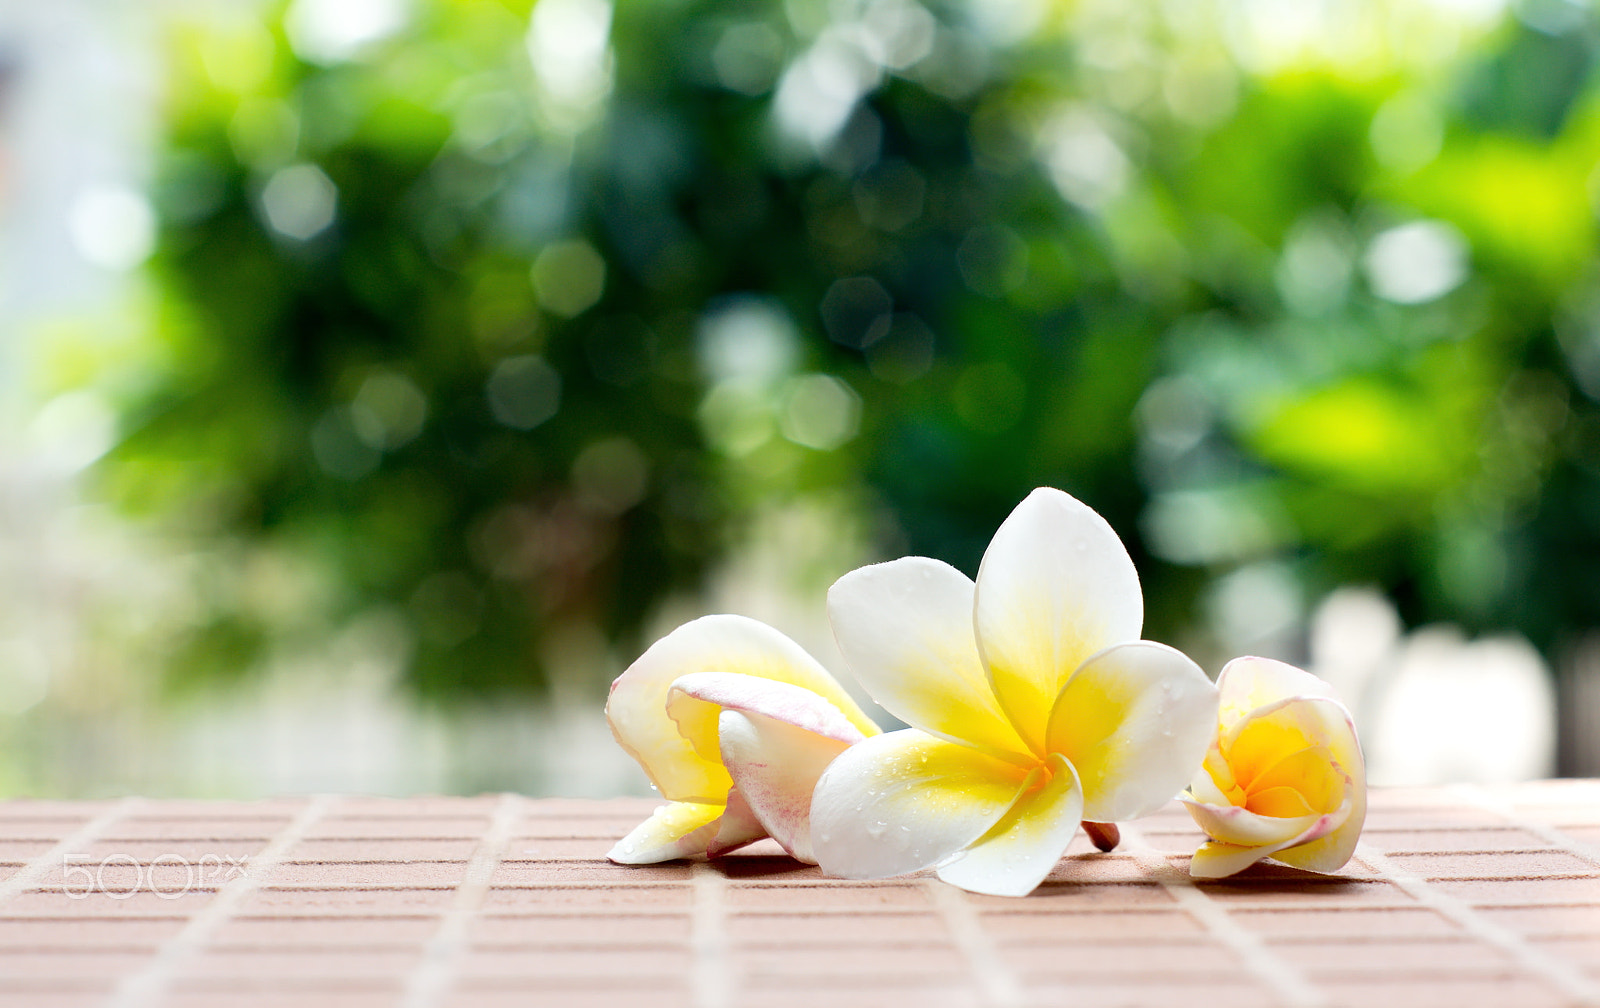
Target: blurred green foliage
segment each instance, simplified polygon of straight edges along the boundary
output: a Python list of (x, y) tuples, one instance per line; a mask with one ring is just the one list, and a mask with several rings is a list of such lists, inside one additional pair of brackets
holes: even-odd
[(1036, 484), (1066, 488), (1106, 514), (1140, 562), (1153, 638), (1231, 646), (1203, 621), (1206, 601), (1229, 576), (1266, 565), (1289, 574), (1300, 607), (1341, 583), (1378, 583), (1409, 618), (1522, 629), (1550, 654), (1600, 620), (1600, 342), (1593, 174), (1600, 152), (1593, 15), (1561, 3), (1529, 4), (1488, 31), (1453, 26), (1439, 10), (1397, 2), (1353, 5), (1340, 32), (1252, 48), (1249, 15), (1229, 4), (815, 2), (417, 0), (386, 30), (339, 34), (328, 4), (302, 0), (263, 19), (177, 27), (158, 188), (163, 315), (149, 379), (130, 398), (123, 441), (103, 469), (112, 493), (232, 556), (177, 662), (178, 679), (245, 670), (274, 634), (317, 635), (374, 606), (402, 614), (413, 638), (412, 682), (436, 697), (539, 687), (551, 632), (591, 624), (626, 650), (657, 603), (696, 584), (762, 505), (840, 493), (875, 520), (883, 551), (933, 554), (972, 571), (997, 521)]

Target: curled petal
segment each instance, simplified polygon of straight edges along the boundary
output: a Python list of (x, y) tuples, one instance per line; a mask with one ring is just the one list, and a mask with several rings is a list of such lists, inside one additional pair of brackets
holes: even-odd
[(1010, 810), (980, 840), (937, 870), (939, 879), (972, 892), (1002, 896), (1024, 896), (1031, 892), (1057, 864), (1071, 841), (1082, 817), (1083, 795), (1073, 766), (1058, 754), (1050, 754), (1045, 765), (1030, 774), (1024, 792)]
[(1324, 817), (1324, 813), (1312, 813), (1289, 818), (1284, 818), (1258, 814), (1239, 806), (1212, 804), (1200, 801), (1189, 795), (1180, 796), (1196, 822), (1212, 840), (1231, 845), (1246, 847), (1260, 847), (1294, 841), (1305, 834)]
[(1025, 784), (1027, 772), (1013, 764), (931, 736), (914, 728), (872, 737), (843, 751), (823, 773), (812, 800), (811, 821), (813, 850), (819, 864), (828, 873), (848, 879), (882, 878), (916, 871), (938, 863), (976, 842), (1014, 805)]
[(746, 802), (763, 829), (798, 860), (815, 863), (810, 836), (810, 809), (815, 785), (828, 764), (851, 744), (764, 714), (727, 709), (720, 716), (721, 755), (736, 785), (736, 792)]
[(688, 725), (689, 736), (663, 712), (671, 685), (685, 674), (710, 671), (726, 672), (792, 684), (817, 693), (840, 710), (861, 732), (874, 731), (872, 723), (828, 672), (793, 641), (765, 624), (740, 616), (716, 614), (687, 623), (656, 642), (613, 683), (605, 712), (618, 743), (642, 765), (650, 779), (669, 800), (721, 805), (732, 780), (720, 762), (714, 709)]
[[(728, 850), (761, 837), (763, 833), (753, 819), (746, 822), (723, 822), (725, 807), (721, 804), (670, 802), (655, 809), (652, 815), (616, 844), (607, 856), (612, 861), (621, 864), (649, 864), (667, 860), (704, 856), (712, 845), (721, 841), (721, 850)], [(725, 824), (729, 828), (726, 837), (718, 837)], [(755, 826), (754, 835), (747, 835), (748, 826)]]
[(730, 790), (722, 817), (717, 822), (715, 835), (708, 845), (704, 855), (709, 858), (719, 857), (766, 836), (766, 830), (736, 787)]
[(1031, 749), (1042, 757), (1050, 710), (1067, 681), (1089, 656), (1115, 643), (1139, 639), (1144, 607), (1136, 571), (1124, 546), (1106, 521), (1089, 507), (1057, 489), (1043, 488), (1033, 491), (1000, 526), (985, 553), (977, 579), (974, 613), (977, 643), (1000, 705)]
[[(809, 689), (784, 682), (726, 672), (699, 672), (679, 677), (669, 688), (666, 710), (686, 736), (699, 736), (701, 719), (708, 719), (716, 726), (722, 710), (732, 710), (761, 715), (847, 745), (861, 740), (866, 735), (833, 702)], [(877, 734), (877, 726), (868, 722), (869, 733)], [(712, 727), (711, 734), (715, 739), (718, 728)]]
[[(1332, 698), (1297, 696), (1268, 706), (1234, 728), (1234, 749), (1262, 721), (1278, 728), (1283, 736), (1297, 735), (1325, 751), (1332, 759), (1324, 774), (1336, 774), (1340, 785), (1334, 798), (1325, 799), (1321, 811), (1331, 812), (1348, 803), (1349, 810), (1326, 835), (1300, 842), (1273, 855), (1276, 860), (1310, 871), (1335, 872), (1352, 856), (1364, 823), (1366, 808), (1365, 765), (1353, 722), (1344, 706)], [(1239, 758), (1224, 740), (1223, 746), (1236, 773), (1240, 773)], [(1260, 766), (1262, 776), (1270, 776), (1275, 766)], [(1302, 789), (1318, 782), (1307, 776)]]
[(1224, 734), (1246, 718), (1262, 708), (1293, 697), (1321, 697), (1336, 699), (1331, 687), (1319, 677), (1281, 661), (1253, 656), (1234, 658), (1226, 664), (1216, 680), (1219, 693), (1219, 720)]
[(861, 685), (883, 708), (911, 726), (947, 740), (969, 744), (1002, 758), (1028, 751), (1002, 712), (979, 656), (973, 630), (974, 583), (950, 565), (929, 558), (909, 557), (858, 569), (841, 577), (828, 592), (828, 613), (842, 653)]
[(1258, 846), (1238, 845), (1214, 840), (1206, 842), (1196, 851), (1191, 860), (1190, 873), (1192, 877), (1213, 879), (1230, 876), (1268, 856), (1285, 863), (1290, 863), (1287, 857), (1292, 851), (1314, 843), (1327, 836), (1335, 827), (1339, 813), (1316, 817), (1304, 831), (1289, 838)]
[(1084, 818), (1113, 823), (1149, 814), (1189, 784), (1212, 739), (1217, 720), (1215, 687), (1190, 659), (1170, 647), (1144, 640), (1109, 647), (1086, 661), (1061, 692), (1049, 720), (1048, 748), (1063, 755), (1078, 772), (1084, 795)]

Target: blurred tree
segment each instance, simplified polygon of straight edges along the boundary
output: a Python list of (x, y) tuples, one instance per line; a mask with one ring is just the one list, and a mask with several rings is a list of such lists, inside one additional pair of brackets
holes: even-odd
[[(351, 26), (333, 1), (299, 0), (267, 20), (180, 37), (160, 190), (165, 348), (131, 398), (127, 435), (105, 470), (118, 496), (239, 550), (178, 669), (241, 669), (273, 633), (315, 634), (375, 605), (406, 615), (415, 685), (439, 696), (537, 684), (551, 629), (591, 624), (624, 645), (666, 593), (692, 586), (763, 502), (841, 493), (878, 518), (885, 550), (931, 553), (972, 571), (995, 524), (1033, 485), (1056, 484), (1094, 504), (1123, 534), (1145, 574), (1151, 636), (1226, 649), (1251, 643), (1225, 631), (1216, 600), (1243, 583), (1290, 598), (1253, 613), (1295, 624), (1309, 599), (1348, 581), (1385, 585), (1411, 617), (1523, 628), (1553, 655), (1574, 629), (1600, 623), (1600, 593), (1584, 589), (1600, 532), (1594, 218), (1588, 182), (1599, 155), (1591, 14), (1535, 10), (1478, 40), (1438, 11), (1376, 0), (1339, 15), (1351, 23), (1268, 49), (1268, 12), (1213, 5), (711, 2), (419, 0), (390, 22)], [(288, 601), (261, 588), (262, 559), (311, 558), (329, 588)], [(1418, 57), (1412, 38), (1444, 40)]]

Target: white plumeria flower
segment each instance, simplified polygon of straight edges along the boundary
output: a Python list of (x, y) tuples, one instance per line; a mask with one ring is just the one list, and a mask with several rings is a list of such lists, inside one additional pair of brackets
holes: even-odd
[(1138, 639), (1144, 614), (1135, 566), (1115, 533), (1095, 511), (1060, 490), (1038, 489), (1019, 505), (1000, 527), (985, 553), (976, 583), (939, 560), (911, 557), (856, 570), (840, 579), (829, 592), (829, 613), (843, 654), (869, 694), (912, 728), (877, 736), (847, 749), (828, 767), (818, 784), (811, 814), (813, 847), (823, 870), (848, 878), (880, 878), (937, 866), (940, 879), (973, 892), (1025, 896), (1054, 868), (1083, 819), (1108, 823), (1146, 815), (1173, 798), (1198, 766), (1215, 726), (1217, 691), (1196, 665), (1175, 649)]
[(1338, 871), (1352, 855), (1364, 822), (1366, 805), (1365, 765), (1351, 716), (1322, 679), (1285, 663), (1258, 657), (1242, 657), (1229, 662), (1219, 677), (1220, 703), (1217, 733), (1201, 768), (1183, 798), (1197, 824), (1212, 838), (1197, 850), (1191, 862), (1191, 875), (1200, 878), (1225, 878), (1268, 856), (1294, 867), (1325, 873)]
[(761, 622), (731, 614), (693, 620), (659, 640), (613, 682), (605, 713), (614, 735), (668, 801), (607, 854), (615, 863), (642, 864), (687, 857), (717, 856), (770, 834), (795, 858), (812, 863), (809, 818), (812, 791), (822, 770), (839, 752), (879, 730), (831, 675), (791, 639)]

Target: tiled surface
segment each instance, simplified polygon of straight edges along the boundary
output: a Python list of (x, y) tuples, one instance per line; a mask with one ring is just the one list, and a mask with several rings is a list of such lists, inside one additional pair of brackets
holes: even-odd
[(1600, 1006), (1600, 782), (1545, 782), (1497, 791), (1471, 789), (1377, 792), (1359, 857), (1337, 878), (1260, 866), (1231, 881), (1193, 885), (1185, 869), (1198, 835), (1178, 806), (1126, 828), (1124, 846), (1108, 856), (1092, 852), (1081, 837), (1046, 883), (1024, 900), (971, 896), (924, 876), (865, 884), (830, 880), (763, 844), (717, 863), (621, 868), (603, 860), (610, 843), (648, 813), (650, 801), (531, 800), (512, 796), (394, 800), (325, 797), (252, 803), (14, 801), (0, 804), (0, 1005), (10, 1008), (97, 1006), (584, 1008), (640, 1003), (667, 1008), (845, 1008), (902, 1004), (982, 1008), (1036, 1005), (1161, 1006)]

